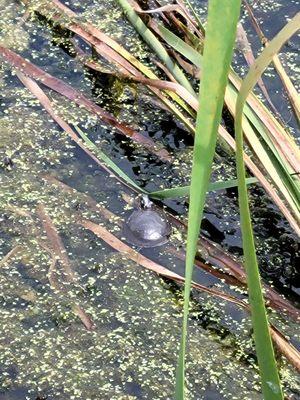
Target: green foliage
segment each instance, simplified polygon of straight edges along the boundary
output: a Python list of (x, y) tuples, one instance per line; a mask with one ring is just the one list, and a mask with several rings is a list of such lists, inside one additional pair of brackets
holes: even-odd
[(243, 241), (243, 247), (247, 276), (249, 299), (251, 306), (252, 322), (254, 331), (254, 335), (263, 390), (264, 398), (268, 400), (283, 399), (283, 394), (281, 388), (272, 345), (262, 291), (255, 249), (247, 192), (245, 177), (245, 169), (243, 155), (243, 144), (242, 121), (243, 109), (248, 95), (268, 65), (272, 60), (274, 55), (279, 51), (281, 47), (300, 27), (300, 13), (295, 16), (269, 44), (257, 59), (250, 69), (241, 86), (236, 106), (235, 132), (237, 149), (236, 154), (239, 192), (239, 202), (241, 217), (241, 226)]
[[(260, 102), (252, 93), (251, 103), (246, 103), (242, 113), (246, 116), (243, 121), (243, 127), (248, 141), (256, 156), (267, 172), (269, 178), (281, 193), (289, 207), (290, 213), (282, 203), (279, 204), (275, 193), (270, 193), (277, 204), (285, 214), (295, 231), (298, 232), (297, 223), (300, 206), (300, 183), (299, 179), (292, 179), (291, 175), (297, 171), (289, 158), (290, 154), (295, 155), (295, 158), (299, 156), (299, 152), (293, 140), (284, 130), (271, 114)], [(202, 55), (194, 48), (161, 24), (159, 24), (160, 35), (167, 44), (201, 70), (203, 61)], [(226, 104), (233, 115), (235, 114), (235, 106), (241, 81), (237, 74), (231, 68), (229, 76), (230, 80), (227, 86), (225, 100)]]
[(179, 37), (161, 24), (159, 24), (159, 27), (160, 33), (163, 38), (172, 48), (185, 57), (196, 66), (200, 67), (202, 62), (202, 58), (201, 54)]
[[(189, 196), (190, 186), (183, 186), (181, 187), (176, 187), (169, 189), (160, 190), (160, 191), (151, 192), (150, 195), (153, 198), (161, 199), (165, 199)], [(232, 180), (214, 182), (209, 184), (208, 191), (215, 191), (230, 188), (236, 187), (238, 183), (236, 179), (230, 179)], [(246, 183), (247, 185), (259, 182), (256, 178), (252, 177), (250, 178), (246, 178)]]
[(190, 191), (190, 201), (188, 223), (188, 232), (186, 256), (186, 264), (184, 300), (184, 311), (182, 333), (176, 378), (176, 400), (181, 400), (185, 398), (185, 361), (190, 294), (195, 254), (197, 249), (197, 243), (211, 171), (215, 149), (218, 129), (220, 122), (226, 84), (234, 46), (236, 29), (240, 10), (240, 0), (225, 0), (221, 2), (217, 0), (209, 0), (208, 17), (204, 50), (202, 76), (200, 88), (199, 109), (197, 116), (196, 131), (193, 155), (193, 162)]

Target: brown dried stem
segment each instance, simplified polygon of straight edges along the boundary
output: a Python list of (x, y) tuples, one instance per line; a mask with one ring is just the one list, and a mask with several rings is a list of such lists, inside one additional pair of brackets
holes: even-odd
[[(54, 278), (54, 274), (56, 270), (57, 261), (58, 259), (63, 267), (66, 279), (70, 283), (77, 284), (78, 282), (73, 270), (72, 271), (71, 262), (67, 254), (67, 252), (61, 239), (55, 227), (42, 204), (39, 204), (37, 208), (37, 214), (41, 221), (45, 231), (51, 248), (56, 258), (53, 258), (50, 266), (48, 275), (50, 284), (58, 290), (60, 290)], [(80, 305), (74, 304), (72, 307), (73, 312), (80, 318), (85, 327), (89, 330), (94, 329), (95, 325), (91, 319), (82, 308)]]

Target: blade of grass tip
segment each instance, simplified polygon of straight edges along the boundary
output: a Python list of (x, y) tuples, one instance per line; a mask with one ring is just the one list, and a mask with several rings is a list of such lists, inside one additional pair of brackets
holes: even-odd
[(242, 122), (243, 108), (246, 102), (248, 94), (253, 88), (259, 78), (272, 60), (274, 55), (279, 51), (282, 46), (300, 27), (300, 13), (298, 13), (277, 35), (262, 52), (250, 69), (242, 84), (236, 105), (235, 131), (236, 145), (236, 157), (239, 193), (239, 200), (241, 215), (241, 226), (245, 264), (247, 275), (249, 298), (251, 307), (252, 321), (255, 342), (262, 383), (262, 388), (263, 394), (266, 399), (283, 399), (283, 395), (277, 369), (272, 343), (270, 336), (268, 323), (262, 290), (256, 254), (248, 200), (247, 189), (245, 181), (245, 167), (243, 157), (243, 143)]
[(153, 33), (149, 30), (142, 20), (137, 14), (126, 0), (116, 0), (122, 8), (126, 16), (129, 20), (136, 30), (142, 37), (149, 46), (157, 55), (166, 66), (180, 84), (186, 88), (192, 95), (196, 96), (196, 95), (192, 86), (183, 72), (176, 63), (172, 60), (163, 46)]
[[(190, 190), (190, 186), (184, 186), (178, 187), (156, 191), (149, 193), (150, 197), (158, 199), (167, 199), (172, 198), (183, 197), (188, 196)], [(209, 184), (208, 191), (214, 191), (231, 188), (236, 187), (238, 183), (236, 178), (231, 180), (214, 182)], [(257, 183), (258, 179), (254, 177), (249, 177), (251, 178), (246, 178), (246, 185)]]
[(74, 128), (85, 143), (96, 155), (98, 157), (113, 171), (120, 177), (128, 184), (134, 188), (135, 188), (138, 193), (149, 193), (137, 185), (124, 171), (120, 168), (103, 152), (94, 144), (80, 128), (76, 125), (74, 125)]
[(210, 0), (208, 8), (208, 18), (203, 60), (203, 75), (200, 86), (199, 109), (197, 116), (195, 141), (194, 146), (190, 194), (190, 201), (188, 221), (188, 231), (186, 257), (186, 263), (184, 299), (184, 307), (182, 332), (176, 377), (176, 385), (175, 400), (181, 400), (185, 399), (185, 360), (190, 294), (194, 261), (197, 247), (197, 243), (210, 176), (215, 149), (218, 129), (220, 123), (225, 91), (229, 69), (232, 57), (235, 40), (236, 29), (240, 11), (240, 0), (235, 0)]

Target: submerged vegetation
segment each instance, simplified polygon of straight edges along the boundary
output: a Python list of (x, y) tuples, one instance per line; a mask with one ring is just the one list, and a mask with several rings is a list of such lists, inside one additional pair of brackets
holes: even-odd
[[(207, 18), (202, 2), (113, 0), (80, 2), (0, 0), (2, 15), (0, 45), (1, 72), (0, 165), (0, 249), (1, 315), (0, 342), (1, 396), (6, 399), (242, 399), (297, 399), (300, 392), (300, 364), (298, 323), (300, 314), (295, 294), (300, 226), (299, 166), (300, 156), (293, 127), (289, 127), (269, 91), (263, 71), (272, 63), (287, 93), (286, 102), (296, 121), (300, 113), (297, 92), (277, 53), (300, 27), (299, 14), (278, 28), (275, 36), (267, 40), (250, 2), (237, 0), (209, 1)], [(139, 206), (142, 193), (153, 199), (153, 209), (165, 218), (172, 231), (168, 242), (150, 249), (131, 246), (124, 227), (133, 210)], [(238, 19), (245, 12), (265, 47), (255, 61), (246, 32)], [(247, 61), (249, 73), (242, 80), (241, 57)], [(265, 279), (260, 283), (258, 264)], [(251, 220), (256, 240), (257, 256), (255, 250)]]

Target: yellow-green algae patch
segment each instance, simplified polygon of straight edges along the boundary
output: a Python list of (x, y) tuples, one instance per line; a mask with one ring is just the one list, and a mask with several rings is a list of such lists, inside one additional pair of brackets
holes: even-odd
[[(18, 89), (18, 100), (7, 108), (5, 115), (0, 121), (2, 142), (1, 155), (9, 154), (14, 162), (13, 168), (1, 170), (1, 197), (2, 231), (10, 240), (1, 241), (2, 256), (15, 245), (22, 245), (25, 249), (1, 270), (2, 295), (1, 300), (0, 364), (3, 372), (1, 384), (2, 390), (24, 386), (28, 392), (28, 399), (40, 392), (52, 398), (69, 399), (128, 399), (172, 399), (174, 376), (181, 322), (181, 301), (156, 277), (111, 251), (105, 244), (76, 225), (76, 213), (82, 201), (80, 196), (65, 194), (44, 183), (38, 176), (50, 169), (66, 176), (76, 175), (80, 166), (74, 157), (74, 147), (42, 110), (36, 104), (24, 89)], [(203, 328), (198, 320), (199, 312), (195, 304), (191, 322), (188, 365), (188, 386), (190, 399), (204, 399), (211, 393), (218, 393), (219, 398), (232, 399), (260, 399), (257, 369), (246, 353), (253, 350), (249, 337), (250, 331), (248, 318), (236, 325), (237, 337), (231, 334), (223, 341), (216, 330)], [(63, 293), (51, 290), (47, 276), (51, 258), (42, 245), (47, 242), (35, 213), (36, 204), (43, 202), (48, 212), (63, 237), (74, 269), (79, 277), (81, 288), (65, 283)], [(202, 294), (197, 301), (208, 320), (222, 332), (224, 324), (221, 317), (227, 306)], [(88, 332), (70, 310), (74, 301), (78, 301), (97, 326), (94, 331)], [(290, 388), (297, 388), (298, 384), (291, 369), (283, 363), (282, 373)], [(83, 204), (79, 208), (87, 217), (99, 219), (99, 215), (89, 212)], [(106, 195), (99, 190), (96, 195), (101, 199)], [(32, 212), (33, 219), (21, 213)], [(232, 320), (229, 313), (226, 317), (227, 325)], [(86, 176), (87, 181), (93, 182), (93, 177)], [(109, 196), (103, 204), (110, 204)], [(59, 271), (58, 279), (63, 280)]]
[[(61, 132), (37, 101), (17, 80), (5, 65), (1, 77), (2, 111), (0, 119), (0, 181), (1, 185), (0, 202), (0, 261), (14, 246), (21, 246), (20, 251), (0, 267), (0, 346), (1, 392), (8, 394), (16, 388), (23, 388), (27, 399), (46, 396), (50, 399), (70, 400), (121, 399), (172, 399), (181, 323), (182, 299), (176, 288), (117, 253), (103, 242), (77, 224), (78, 213), (103, 225), (112, 232), (121, 235), (115, 219), (124, 220), (127, 210), (119, 195), (120, 185), (100, 170), (100, 175), (95, 173), (87, 159), (83, 159), (65, 133)], [(226, 303), (201, 293), (195, 295), (191, 308), (187, 385), (189, 399), (260, 399), (258, 370), (255, 363), (249, 318), (244, 313), (240, 314)], [(62, 238), (78, 280), (77, 286), (67, 282), (60, 264), (55, 274), (59, 290), (49, 286), (49, 271), (53, 256), (47, 251), (49, 243), (36, 212), (37, 205), (43, 203)], [(113, 210), (119, 216), (106, 223), (98, 212), (89, 210), (81, 195), (67, 194), (45, 182), (41, 176), (46, 173), (57, 176), (74, 186), (93, 195), (102, 205)], [(52, 92), (47, 92), (59, 113), (68, 121), (90, 128), (104, 129), (101, 122), (83, 110), (68, 103)], [(281, 374), (289, 394), (299, 390), (299, 380), (291, 367), (284, 360), (280, 360)], [(73, 303), (79, 303), (97, 327), (89, 333), (72, 311)], [(189, 152), (183, 152), (177, 166), (182, 178), (190, 166)], [(276, 322), (285, 327), (286, 334), (296, 335), (296, 326), (274, 315)], [(160, 257), (166, 267), (176, 270), (179, 260), (162, 253)], [(5, 17), (14, 25), (20, 17), (5, 1)], [(114, 24), (119, 14), (113, 14), (107, 6), (105, 20)], [(106, 129), (105, 147), (115, 152), (112, 133), (110, 139)], [(96, 3), (84, 12), (86, 18), (92, 18)], [(49, 57), (57, 62), (61, 54), (55, 48)], [(25, 34), (23, 42), (15, 46), (16, 51), (26, 49)], [(219, 289), (239, 293), (225, 284), (220, 284)], [(95, 23), (105, 27), (99, 13)], [(67, 65), (62, 61), (58, 63), (67, 75)], [(28, 21), (26, 27), (34, 28), (36, 22)], [(122, 116), (130, 115), (131, 108), (127, 107)], [(132, 146), (137, 158), (141, 149)], [(139, 118), (149, 120), (149, 115), (141, 114)], [(51, 41), (44, 30), (44, 40)], [(142, 45), (132, 40), (137, 47)], [(43, 57), (47, 56), (45, 46)], [(39, 57), (36, 50), (33, 57)]]

